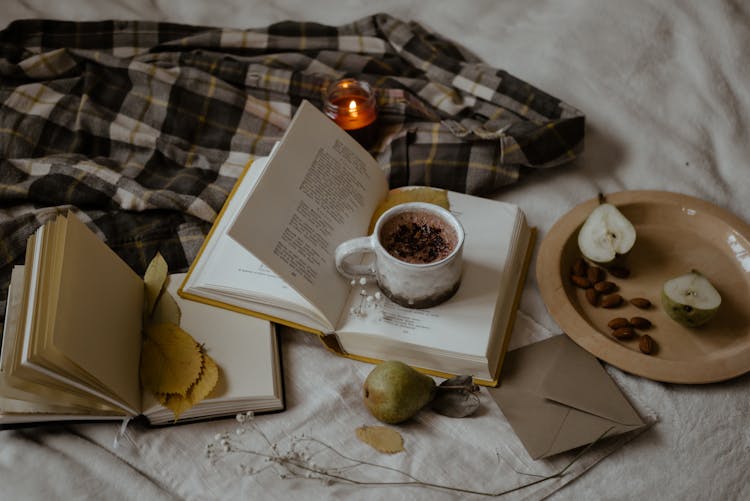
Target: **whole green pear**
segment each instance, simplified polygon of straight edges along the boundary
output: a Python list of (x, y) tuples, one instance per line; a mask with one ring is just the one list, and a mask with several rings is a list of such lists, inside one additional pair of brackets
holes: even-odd
[(436, 389), (436, 385), (433, 379), (417, 371), (403, 362), (391, 360), (380, 363), (372, 370), (364, 382), (363, 391), (365, 405), (375, 418), (385, 423), (394, 424), (402, 422), (410, 418), (433, 399)]

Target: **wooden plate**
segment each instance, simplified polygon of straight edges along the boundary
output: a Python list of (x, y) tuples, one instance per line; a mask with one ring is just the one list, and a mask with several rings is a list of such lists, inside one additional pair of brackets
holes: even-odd
[[(625, 371), (659, 381), (679, 383), (707, 383), (725, 380), (750, 371), (750, 225), (724, 210), (704, 201), (677, 193), (652, 191), (626, 191), (606, 196), (607, 201), (617, 206), (636, 228), (637, 240), (626, 261), (631, 273), (628, 279), (607, 278), (617, 283), (624, 298), (645, 297), (655, 304), (648, 310), (640, 310), (628, 303), (613, 309), (591, 306), (586, 300), (584, 291), (573, 286), (569, 281), (571, 266), (581, 256), (577, 243), (578, 229), (599, 201), (593, 199), (578, 205), (556, 222), (541, 244), (537, 264), (537, 278), (544, 301), (550, 313), (564, 331), (579, 345), (597, 357)], [(710, 280), (722, 296), (722, 303), (716, 317), (703, 327), (690, 329), (682, 326), (668, 317), (661, 307), (661, 289), (664, 281), (696, 268)], [(654, 326), (646, 331), (657, 343), (658, 350), (652, 355), (641, 354), (637, 340), (619, 341), (611, 337), (607, 324), (611, 318), (641, 316), (650, 319)]]

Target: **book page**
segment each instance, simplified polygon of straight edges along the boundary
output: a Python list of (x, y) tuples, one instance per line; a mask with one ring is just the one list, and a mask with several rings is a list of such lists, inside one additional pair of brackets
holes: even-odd
[[(181, 418), (188, 419), (192, 416), (224, 415), (243, 410), (267, 410), (280, 408), (282, 404), (282, 378), (275, 330), (270, 322), (231, 311), (180, 298), (177, 294), (178, 287), (184, 278), (184, 274), (175, 274), (168, 277), (167, 290), (176, 300), (181, 310), (181, 327), (206, 348), (206, 353), (214, 359), (220, 370), (220, 380), (206, 399), (185, 413)], [(172, 412), (162, 407), (150, 393), (143, 393), (144, 413), (154, 423), (159, 422), (157, 416), (164, 414), (164, 423), (173, 420)]]
[(45, 320), (48, 310), (42, 309), (37, 312), (41, 288), (40, 279), (41, 258), (44, 241), (52, 223), (48, 222), (36, 230), (35, 234), (31, 235), (27, 241), (25, 260), (24, 266), (19, 268), (15, 278), (18, 288), (14, 287), (14, 294), (20, 294), (16, 302), (8, 302), (8, 307), (14, 306), (17, 310), (7, 312), (8, 316), (17, 315), (15, 323), (15, 336), (11, 331), (6, 330), (8, 338), (6, 343), (5, 336), (2, 348), (3, 368), (8, 382), (13, 386), (24, 390), (31, 386), (36, 387), (47, 385), (54, 391), (66, 392), (66, 386), (39, 373), (35, 368), (23, 364), (24, 360), (28, 360), (32, 345), (32, 333), (36, 330), (36, 326)]
[(349, 282), (336, 271), (334, 261), (335, 247), (344, 240), (365, 235), (371, 215), (380, 201), (384, 199), (388, 188), (385, 174), (372, 157), (361, 146), (306, 100), (296, 114), (280, 145), (269, 159), (266, 169), (229, 230), (231, 236), (318, 308), (333, 325), (339, 317), (350, 290)]
[(51, 358), (64, 359), (66, 367), (59, 367), (70, 373), (79, 368), (101, 384), (111, 394), (115, 395), (131, 409), (140, 409), (139, 362), (140, 358), (143, 297), (143, 280), (103, 242), (71, 213), (68, 220), (61, 277), (58, 286), (60, 290), (52, 342), (57, 353)]
[[(0, 412), (22, 412), (21, 408), (38, 412), (90, 412), (94, 409), (105, 409), (94, 404), (84, 395), (75, 395), (67, 393), (64, 387), (56, 387), (50, 384), (40, 384), (18, 377), (11, 377), (12, 359), (18, 345), (19, 333), (23, 333), (23, 323), (25, 319), (25, 268), (22, 264), (13, 267), (8, 294), (5, 321), (3, 329), (0, 364)], [(21, 407), (20, 401), (26, 402)], [(53, 401), (58, 405), (50, 405)]]
[[(23, 265), (15, 267), (11, 274), (11, 279), (6, 306), (6, 322), (3, 336), (0, 367), (9, 376), (18, 370), (22, 353), (23, 342), (22, 338), (27, 318), (27, 307), (29, 291), (31, 287), (31, 278), (30, 274), (31, 266), (34, 261), (37, 234), (45, 230), (41, 227), (29, 237), (26, 244), (26, 251)], [(9, 318), (15, 320), (9, 323)], [(14, 278), (16, 286), (13, 288)]]
[[(352, 291), (346, 315), (339, 330), (339, 338), (345, 350), (351, 353), (381, 359), (395, 356), (403, 360), (411, 348), (411, 356), (422, 360), (412, 362), (423, 367), (430, 362), (430, 354), (445, 355), (470, 361), (485, 360), (492, 343), (494, 318), (502, 314), (515, 290), (510, 281), (516, 274), (509, 267), (518, 262), (511, 255), (512, 242), (517, 239), (522, 215), (515, 206), (476, 197), (449, 192), (451, 210), (463, 225), (466, 234), (463, 253), (463, 271), (461, 284), (456, 294), (444, 303), (428, 309), (410, 309), (402, 307), (384, 298), (381, 305), (368, 307), (358, 288)], [(372, 295), (378, 290), (376, 284), (367, 284), (367, 294)], [(428, 367), (433, 369), (449, 370), (445, 367)]]
[[(50, 257), (41, 261), (38, 271), (40, 273), (39, 282), (43, 284), (58, 284), (62, 265), (62, 253), (55, 251), (65, 237), (66, 218), (59, 215), (53, 223), (48, 222), (45, 236), (41, 240), (43, 245), (41, 255)], [(45, 334), (50, 333), (55, 319), (55, 310), (49, 306), (55, 304), (59, 294), (59, 288), (54, 286), (40, 287), (35, 308), (39, 311), (44, 312), (43, 315), (38, 315), (39, 322), (34, 327), (34, 334), (31, 338), (32, 344), (30, 348), (32, 353), (38, 352), (47, 340)]]
[[(232, 306), (254, 313), (259, 313), (300, 323), (318, 330), (331, 330), (332, 326), (318, 309), (303, 297), (249, 251), (226, 233), (267, 165), (267, 158), (256, 159), (240, 178), (213, 227), (191, 269), (182, 290), (185, 295), (191, 299), (198, 297), (215, 301), (224, 306)], [(293, 313), (301, 318), (288, 318)]]
[(313, 306), (280, 278), (274, 272), (228, 236), (224, 235), (220, 238), (210, 261), (206, 263), (203, 285), (215, 290), (220, 290), (224, 292), (235, 292), (242, 297), (259, 301), (269, 300), (274, 303), (286, 303), (298, 308), (314, 310)]
[(25, 390), (29, 385), (36, 386), (48, 386), (55, 391), (63, 392), (67, 391), (68, 387), (54, 378), (50, 378), (28, 363), (34, 344), (33, 334), (38, 331), (39, 324), (46, 324), (46, 316), (49, 312), (47, 308), (40, 306), (46, 288), (42, 284), (42, 273), (43, 249), (49, 247), (44, 245), (53, 222), (47, 222), (42, 226), (28, 239), (27, 243), (23, 279), (23, 294), (15, 341), (9, 345), (9, 358), (4, 366), (7, 371), (8, 377), (14, 386)]
[(45, 318), (49, 311), (36, 309), (38, 297), (42, 288), (38, 271), (41, 266), (43, 243), (53, 223), (47, 223), (38, 229), (27, 241), (25, 264), (14, 268), (11, 279), (2, 346), (2, 396), (9, 397), (35, 403), (47, 404), (51, 402), (67, 408), (69, 412), (93, 412), (98, 414), (115, 412), (122, 416), (122, 406), (109, 405), (92, 396), (90, 391), (75, 387), (60, 379), (59, 375), (34, 364), (24, 363), (29, 357), (34, 326), (45, 322)]
[(300, 309), (317, 310), (312, 305), (244, 247), (227, 234), (244, 202), (255, 187), (267, 165), (267, 157), (254, 161), (239, 183), (212, 235), (212, 240), (204, 251), (209, 255), (200, 264), (202, 269), (193, 271), (200, 276), (201, 284), (222, 289), (234, 290), (253, 298), (282, 299)]

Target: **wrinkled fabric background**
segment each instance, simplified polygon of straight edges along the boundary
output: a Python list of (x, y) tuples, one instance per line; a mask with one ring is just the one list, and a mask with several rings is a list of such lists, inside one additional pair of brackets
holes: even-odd
[(161, 252), (173, 272), (185, 271), (242, 169), (255, 157), (269, 154), (304, 99), (322, 109), (327, 87), (338, 78), (349, 77), (369, 82), (376, 94), (379, 121), (371, 151), (388, 176), (391, 187), (420, 184), (486, 196), (518, 180), (520, 168), (548, 168), (570, 162), (582, 150), (585, 118), (581, 112), (501, 69), (489, 67), (461, 47), (414, 22), (406, 22), (380, 12), (339, 26), (290, 20), (251, 30), (141, 21), (93, 21), (21, 20), (0, 31), (0, 228), (5, 237), (0, 248), (0, 309), (12, 265), (22, 262), (28, 233), (60, 212), (73, 210), (140, 274), (154, 254)]

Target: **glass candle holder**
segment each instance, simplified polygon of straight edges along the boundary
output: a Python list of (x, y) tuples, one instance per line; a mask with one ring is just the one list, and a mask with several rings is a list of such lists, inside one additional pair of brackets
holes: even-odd
[(377, 110), (375, 94), (368, 83), (351, 78), (347, 78), (331, 83), (324, 96), (324, 113), (328, 116), (338, 125), (347, 132), (364, 147), (368, 149), (377, 141)]

